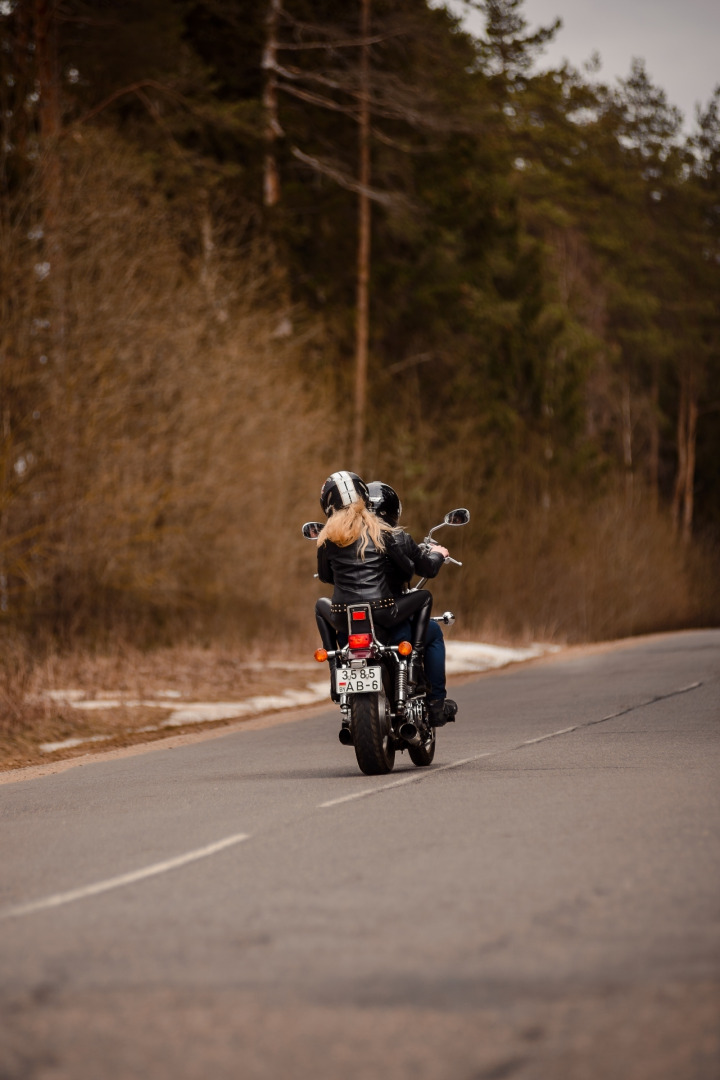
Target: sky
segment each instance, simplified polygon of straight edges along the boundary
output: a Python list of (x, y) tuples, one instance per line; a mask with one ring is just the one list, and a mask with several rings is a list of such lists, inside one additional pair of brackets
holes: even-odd
[[(597, 50), (602, 61), (599, 77), (610, 83), (629, 74), (632, 58), (644, 58), (647, 72), (654, 84), (665, 90), (669, 103), (678, 107), (684, 114), (686, 130), (694, 126), (695, 103), (706, 106), (715, 86), (720, 83), (720, 0), (525, 0), (522, 10), (531, 30), (549, 24), (559, 15), (564, 24), (543, 56), (548, 66), (560, 64), (565, 59), (578, 68)], [(468, 29), (480, 31), (483, 24), (480, 15), (473, 15), (467, 21)], [(447, 6), (460, 11), (462, 5), (453, 1)]]

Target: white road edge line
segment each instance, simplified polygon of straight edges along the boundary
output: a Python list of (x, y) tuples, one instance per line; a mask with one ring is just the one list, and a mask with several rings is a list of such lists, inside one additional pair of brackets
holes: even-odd
[(0, 912), (0, 920), (27, 915), (42, 910), (57, 907), (78, 900), (131, 884), (178, 868), (221, 851), (249, 839), (249, 834), (235, 834), (203, 847), (155, 864), (83, 887), (10, 908)]
[(635, 710), (698, 688), (704, 684), (696, 682), (660, 695), (596, 720), (592, 720), (534, 738), (515, 745), (503, 747), (431, 769), (423, 770), (381, 786), (356, 792), (318, 804), (319, 809), (329, 808), (342, 804), (385, 792), (395, 788), (430, 778), (441, 772), (458, 768), (482, 759), (506, 753), (572, 732), (619, 717)]

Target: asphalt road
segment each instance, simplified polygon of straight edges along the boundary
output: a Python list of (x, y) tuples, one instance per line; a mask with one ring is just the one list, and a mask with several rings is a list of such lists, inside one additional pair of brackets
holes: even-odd
[(418, 771), (402, 756), (390, 777), (362, 777), (351, 750), (338, 744), (334, 711), (263, 730), (237, 732), (188, 746), (75, 767), (59, 774), (0, 786), (0, 1080), (62, 1080), (274, 1078), (428, 1080), (717, 1080), (720, 1075), (720, 630), (647, 638), (606, 651), (531, 663), (458, 685), (459, 723), (440, 732), (435, 766)]

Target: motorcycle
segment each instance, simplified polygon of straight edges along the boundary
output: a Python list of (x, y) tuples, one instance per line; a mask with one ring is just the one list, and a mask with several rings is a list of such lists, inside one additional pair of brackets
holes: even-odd
[[(436, 746), (436, 729), (429, 722), (426, 700), (427, 687), (422, 663), (412, 657), (412, 644), (408, 640), (392, 646), (382, 639), (388, 634), (375, 627), (370, 603), (357, 603), (347, 605), (347, 645), (334, 650), (318, 649), (313, 653), (317, 662), (330, 662), (334, 667), (334, 685), (342, 716), (340, 742), (353, 746), (360, 770), (368, 776), (392, 772), (397, 751), (407, 750), (411, 761), (418, 767), (430, 766), (434, 758)], [(464, 507), (446, 513), (442, 522), (430, 530), (424, 542), (432, 545), (434, 533), (445, 526), (460, 526), (469, 523), (470, 513)], [(306, 539), (316, 540), (324, 525), (319, 522), (306, 522), (301, 529)], [(455, 615), (448, 611), (432, 619), (444, 625), (453, 625)], [(422, 588), (428, 579), (422, 578), (410, 592)], [(462, 566), (460, 562), (447, 555), (444, 562)]]

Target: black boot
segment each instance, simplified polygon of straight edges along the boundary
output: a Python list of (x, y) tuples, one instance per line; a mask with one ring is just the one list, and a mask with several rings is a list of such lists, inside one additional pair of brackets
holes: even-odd
[[(325, 597), (317, 599), (315, 612), (316, 622), (323, 646), (329, 654), (337, 649), (337, 641), (335, 628), (331, 621), (332, 617), (331, 610), (331, 601)], [(336, 671), (336, 659), (332, 657), (328, 659), (330, 683), (330, 695), (333, 702), (338, 703), (340, 699), (336, 689), (335, 675)]]
[(424, 649), (416, 644), (409, 659), (408, 670), (408, 683), (413, 686), (416, 691), (422, 692), (427, 685), (425, 677), (424, 666)]
[(340, 702), (340, 696), (336, 688), (336, 677), (337, 667), (335, 658), (329, 658), (328, 662), (330, 682), (330, 696), (332, 701), (336, 704)]
[(428, 713), (428, 722), (433, 727), (439, 727), (451, 722), (455, 722), (458, 706), (454, 700), (445, 698), (447, 699), (427, 699)]

